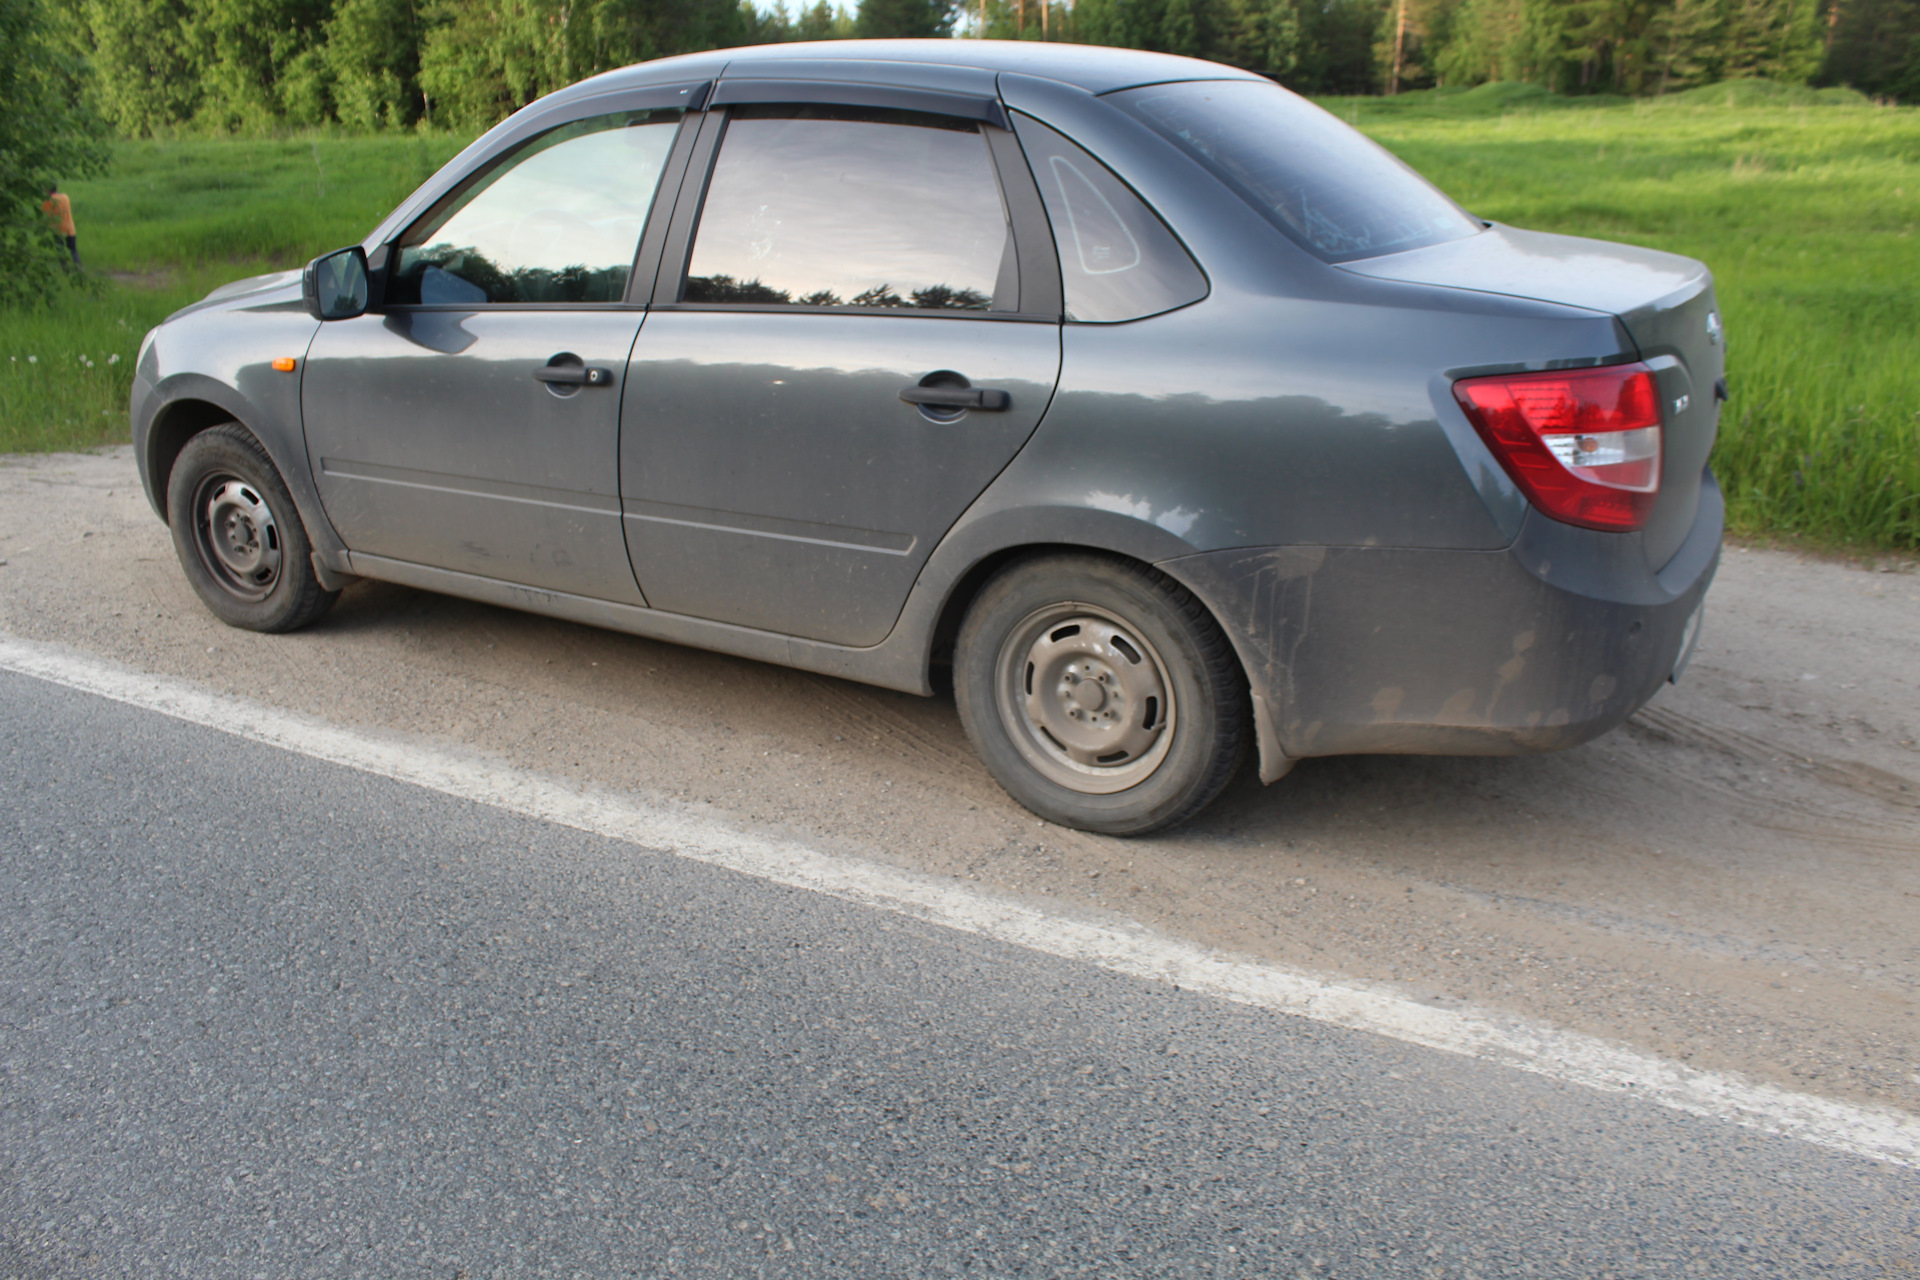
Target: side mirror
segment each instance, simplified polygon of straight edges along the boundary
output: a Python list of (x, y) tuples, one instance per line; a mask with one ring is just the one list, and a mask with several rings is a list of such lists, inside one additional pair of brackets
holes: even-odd
[(302, 286), (304, 305), (313, 317), (322, 321), (355, 318), (367, 310), (370, 293), (368, 264), (364, 250), (356, 245), (316, 258), (304, 269)]

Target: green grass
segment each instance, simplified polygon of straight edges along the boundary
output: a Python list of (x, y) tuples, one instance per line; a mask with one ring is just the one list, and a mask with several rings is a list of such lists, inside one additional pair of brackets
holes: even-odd
[(464, 146), (469, 138), (447, 135), (315, 136), (268, 141), (211, 139), (120, 143), (111, 172), (106, 179), (73, 185), (74, 207), (93, 246), (98, 267), (137, 271), (180, 264), (234, 260), (291, 265), (362, 237), (402, 199)]
[(132, 365), (143, 334), (167, 315), (232, 279), (300, 264), (320, 252), (354, 242), (465, 144), (467, 138), (444, 136), (345, 137), (317, 135), (277, 140), (162, 140), (118, 143), (108, 177), (62, 184), (72, 196), (87, 284), (24, 310), (0, 310), (0, 453), (74, 448), (125, 441)]
[(1714, 454), (1735, 531), (1839, 547), (1920, 549), (1920, 149), (1920, 109), (1875, 107), (1855, 93), (1750, 83), (1711, 86), (1653, 101), (1557, 99), (1524, 85), (1404, 94), (1395, 99), (1337, 99), (1323, 104), (1388, 146), (1480, 216), (1520, 226), (1626, 241), (1697, 257), (1713, 268), (1728, 332), (1729, 379), (1734, 391)]
[[(1494, 85), (1325, 103), (1393, 149), (1480, 215), (1517, 225), (1627, 241), (1699, 257), (1715, 270), (1728, 331), (1733, 394), (1714, 456), (1737, 532), (1864, 548), (1920, 549), (1920, 166), (1920, 110), (1874, 107), (1855, 93), (1747, 82), (1698, 89), (1652, 101), (1555, 97), (1530, 86)], [(89, 272), (109, 274), (95, 293), (76, 293), (29, 312), (0, 312), (0, 451), (66, 448), (123, 439), (130, 364), (145, 329), (221, 281), (303, 261), (359, 237), (465, 141), (449, 137), (314, 137), (279, 140), (173, 140), (120, 143), (110, 177), (71, 185)]]
[(128, 436), (127, 405), (134, 357), (144, 332), (162, 316), (190, 299), (182, 289), (133, 293), (119, 289), (63, 295), (33, 310), (0, 310), (0, 412), (0, 453), (58, 450), (124, 441)]

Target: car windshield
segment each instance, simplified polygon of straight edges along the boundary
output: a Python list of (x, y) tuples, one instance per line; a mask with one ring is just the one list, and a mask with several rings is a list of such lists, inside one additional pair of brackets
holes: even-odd
[(1206, 81), (1166, 84), (1114, 93), (1109, 98), (1185, 150), (1292, 238), (1327, 262), (1340, 262), (1398, 252), (1470, 236), (1484, 226), (1384, 149), (1321, 109), (1276, 85), (1246, 81)]

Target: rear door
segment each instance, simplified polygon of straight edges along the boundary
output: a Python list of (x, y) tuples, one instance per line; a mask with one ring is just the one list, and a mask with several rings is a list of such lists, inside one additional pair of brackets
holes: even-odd
[(1060, 368), (1058, 271), (1027, 168), (993, 101), (950, 115), (907, 93), (837, 103), (815, 82), (804, 105), (779, 101), (778, 87), (759, 85), (748, 102), (711, 113), (689, 178), (663, 260), (654, 307), (627, 371), (620, 459), (623, 521), (635, 571), (651, 605), (663, 610), (841, 644), (869, 646), (886, 637), (932, 547), (1032, 434), (1047, 406)]

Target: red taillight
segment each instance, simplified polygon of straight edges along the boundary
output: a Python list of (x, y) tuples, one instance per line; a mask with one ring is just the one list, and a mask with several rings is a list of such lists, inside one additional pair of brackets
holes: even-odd
[(1454, 394), (1485, 442), (1532, 503), (1554, 519), (1594, 529), (1624, 532), (1642, 527), (1659, 489), (1662, 441), (1659, 396), (1653, 374), (1643, 363), (1588, 369), (1469, 378), (1454, 383)]

